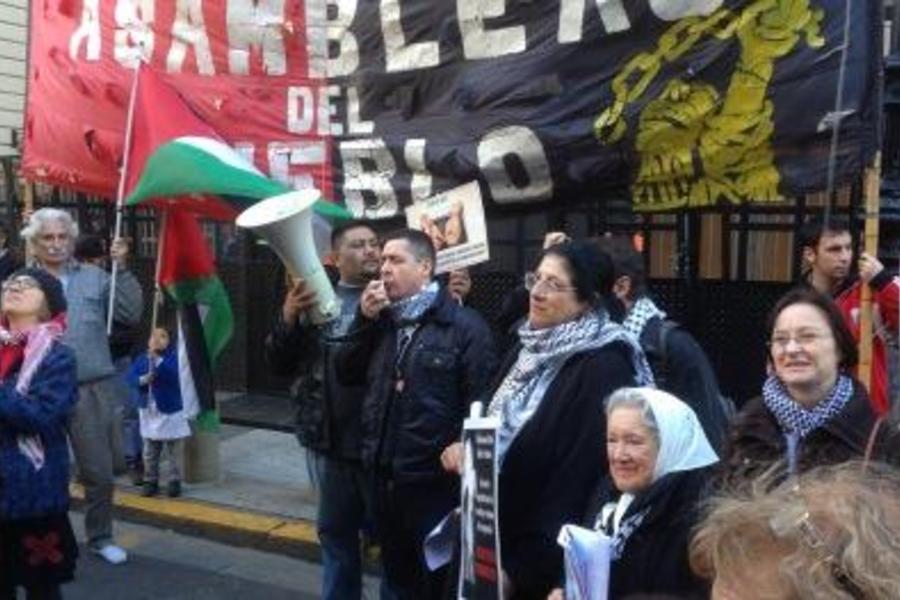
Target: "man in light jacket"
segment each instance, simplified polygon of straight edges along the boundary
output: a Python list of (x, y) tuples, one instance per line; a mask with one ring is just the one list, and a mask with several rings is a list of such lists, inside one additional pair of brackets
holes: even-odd
[[(68, 304), (67, 329), (63, 342), (74, 350), (76, 356), (79, 398), (70, 425), (70, 437), (81, 480), (84, 485), (86, 505), (85, 524), (89, 549), (111, 564), (121, 564), (127, 560), (127, 553), (113, 542), (112, 515), (114, 481), (114, 466), (122, 451), (121, 426), (121, 394), (127, 393), (117, 375), (111, 358), (106, 328), (111, 279), (107, 272), (93, 265), (77, 262), (73, 257), (74, 245), (78, 235), (78, 227), (68, 212), (52, 208), (43, 208), (32, 214), (21, 234), (32, 251), (35, 264), (57, 277), (62, 283)], [(110, 253), (118, 268), (113, 319), (124, 324), (135, 325), (140, 321), (143, 308), (143, 294), (139, 282), (127, 269), (128, 247), (124, 240), (118, 239), (113, 242)]]

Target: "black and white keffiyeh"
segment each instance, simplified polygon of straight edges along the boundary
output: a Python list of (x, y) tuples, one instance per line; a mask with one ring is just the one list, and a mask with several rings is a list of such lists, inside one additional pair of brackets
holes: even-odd
[(801, 440), (817, 429), (821, 427), (842, 412), (853, 396), (854, 392), (852, 379), (845, 375), (839, 375), (835, 385), (827, 397), (813, 408), (807, 409), (791, 398), (783, 383), (776, 376), (772, 375), (764, 383), (762, 396), (765, 405), (775, 417), (783, 432), (797, 435)]
[(395, 323), (401, 326), (412, 324), (417, 322), (426, 311), (434, 304), (440, 289), (437, 281), (432, 281), (419, 292), (411, 296), (395, 302), (391, 303), (389, 310), (392, 318)]
[(668, 315), (663, 311), (649, 298), (645, 296), (637, 300), (631, 308), (622, 324), (628, 333), (639, 339), (648, 321), (656, 317), (663, 319)]
[(605, 312), (589, 311), (577, 319), (547, 329), (533, 329), (527, 322), (518, 331), (522, 347), (516, 361), (495, 393), (488, 410), (489, 415), (500, 417), (501, 423), (498, 432), (498, 462), (502, 465), (506, 452), (517, 434), (536, 412), (547, 389), (568, 358), (581, 351), (599, 348), (618, 341), (625, 342), (632, 350), (632, 362), (640, 385), (652, 385), (653, 378), (648, 364), (636, 341), (619, 325), (609, 320)]

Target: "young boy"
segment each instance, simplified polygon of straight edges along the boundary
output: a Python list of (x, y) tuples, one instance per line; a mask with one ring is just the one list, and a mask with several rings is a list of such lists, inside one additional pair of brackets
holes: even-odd
[(161, 460), (166, 459), (168, 469), (167, 490), (168, 497), (178, 497), (181, 493), (180, 473), (178, 463), (182, 439), (189, 437), (191, 433), (188, 421), (192, 416), (185, 411), (181, 398), (177, 350), (171, 346), (168, 332), (162, 328), (155, 328), (151, 334), (148, 344), (148, 352), (139, 356), (132, 364), (129, 380), (138, 390), (140, 429), (144, 442), (144, 473), (143, 496), (155, 496), (159, 491), (159, 473)]

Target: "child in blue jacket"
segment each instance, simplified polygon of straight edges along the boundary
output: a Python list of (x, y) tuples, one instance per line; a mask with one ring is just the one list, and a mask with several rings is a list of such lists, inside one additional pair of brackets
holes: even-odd
[(159, 478), (161, 462), (165, 459), (167, 470), (167, 495), (174, 498), (181, 494), (181, 479), (179, 465), (181, 450), (181, 441), (191, 435), (189, 420), (195, 411), (186, 410), (182, 398), (178, 354), (175, 345), (171, 344), (168, 332), (162, 328), (155, 328), (151, 334), (148, 344), (148, 351), (135, 359), (130, 370), (129, 383), (138, 390), (140, 430), (144, 443), (143, 457), (144, 470), (143, 496), (155, 496), (159, 491)]

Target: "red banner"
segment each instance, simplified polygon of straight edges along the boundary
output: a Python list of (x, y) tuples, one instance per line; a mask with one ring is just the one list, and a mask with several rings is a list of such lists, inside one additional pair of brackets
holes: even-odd
[(310, 76), (305, 4), (298, 0), (231, 0), (227, 2), (128, 0), (48, 0), (31, 3), (31, 45), (23, 170), (25, 177), (114, 198), (118, 177), (133, 69), (139, 55), (179, 91), (188, 104), (228, 142), (274, 178), (297, 185), (314, 184), (331, 197), (330, 141), (320, 130), (320, 103), (327, 90), (320, 77)]

